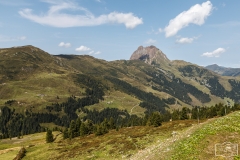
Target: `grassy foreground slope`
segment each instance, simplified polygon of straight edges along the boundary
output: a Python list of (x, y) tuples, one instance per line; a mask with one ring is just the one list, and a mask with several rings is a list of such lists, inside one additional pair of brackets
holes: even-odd
[[(217, 156), (216, 158), (215, 155), (215, 144), (227, 142), (230, 142), (236, 144), (240, 144), (240, 112), (238, 111), (224, 117), (219, 118), (205, 125), (201, 128), (197, 130), (189, 137), (183, 140), (178, 142), (174, 147), (172, 158), (173, 159), (222, 159), (222, 157)], [(236, 156), (235, 159), (239, 159), (240, 157)]]
[[(21, 146), (25, 147), (27, 151), (26, 156), (22, 159), (97, 159), (169, 159), (199, 159), (203, 160), (208, 159), (223, 159), (223, 157), (215, 157), (215, 144), (219, 143), (230, 142), (236, 144), (240, 144), (240, 112), (238, 111), (226, 116), (203, 121), (198, 125), (196, 120), (190, 120), (176, 121), (164, 123), (161, 127), (153, 128), (155, 127), (141, 127), (123, 128), (118, 131), (112, 130), (105, 135), (96, 137), (95, 135), (91, 135), (84, 137), (80, 137), (72, 139), (63, 140), (62, 135), (58, 132), (54, 132), (56, 139), (52, 144), (45, 143), (45, 133), (39, 133), (25, 136), (21, 139), (16, 139), (8, 140), (10, 139), (1, 140), (0, 145), (0, 159), (11, 159), (15, 157)], [(173, 132), (177, 132), (175, 136), (171, 136)], [(236, 160), (239, 157), (235, 157)]]

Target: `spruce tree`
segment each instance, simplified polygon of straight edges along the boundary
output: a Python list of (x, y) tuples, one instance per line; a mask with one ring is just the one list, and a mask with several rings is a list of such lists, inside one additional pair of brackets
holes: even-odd
[(49, 143), (53, 142), (54, 141), (52, 131), (51, 130), (47, 130), (46, 137), (46, 142)]
[(76, 135), (74, 136), (80, 136), (80, 132), (81, 120), (79, 117), (76, 121), (75, 129)]
[(109, 121), (109, 128), (111, 129), (115, 129), (116, 127), (113, 117), (111, 117)]
[(88, 130), (85, 124), (86, 123), (81, 123), (80, 130), (80, 136), (83, 136), (88, 134)]
[(99, 124), (96, 124), (95, 127), (96, 127), (95, 131), (95, 135), (98, 136), (103, 135), (102, 128), (103, 127)]
[(75, 129), (76, 127), (75, 122), (73, 119), (70, 124), (69, 131), (69, 138), (71, 139), (75, 137)]
[(153, 126), (156, 127), (161, 126), (162, 120), (162, 118), (159, 112), (154, 112), (153, 115)]
[(188, 119), (187, 110), (187, 108), (185, 107), (183, 107), (181, 112), (180, 119), (183, 120)]
[(68, 130), (69, 129), (65, 128), (63, 134), (63, 139), (65, 139), (69, 138)]

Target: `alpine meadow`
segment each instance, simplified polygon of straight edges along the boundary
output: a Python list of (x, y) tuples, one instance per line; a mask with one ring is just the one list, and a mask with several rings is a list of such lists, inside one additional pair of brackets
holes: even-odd
[(238, 147), (240, 143), (240, 76), (239, 54), (240, 32), (239, 28), (240, 20), (238, 15), (240, 3), (220, 0), (202, 1), (174, 1), (152, 0), (147, 2), (143, 0), (134, 0), (130, 2), (102, 0), (41, 0), (36, 2), (9, 0), (8, 2), (0, 0), (2, 17), (0, 21), (0, 160), (79, 160), (116, 160), (120, 159), (133, 160), (201, 160), (240, 159)]

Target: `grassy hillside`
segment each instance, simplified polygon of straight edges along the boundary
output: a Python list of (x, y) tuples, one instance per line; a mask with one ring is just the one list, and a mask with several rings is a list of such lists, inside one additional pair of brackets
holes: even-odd
[[(64, 140), (59, 132), (53, 132), (57, 139), (51, 144), (45, 144), (45, 133), (39, 133), (31, 135), (26, 135), (22, 138), (2, 139), (0, 145), (0, 159), (12, 159), (17, 153), (21, 146), (27, 147), (27, 156), (23, 159), (139, 159), (147, 157), (152, 160), (161, 157), (168, 159), (179, 157), (183, 159), (196, 157), (200, 160), (212, 155), (212, 143), (217, 143), (218, 135), (223, 140), (223, 134), (238, 137), (238, 126), (232, 123), (239, 123), (237, 119), (240, 115), (236, 112), (223, 118), (210, 120), (198, 125), (196, 120), (188, 120), (167, 122), (174, 115), (167, 112), (162, 127), (140, 126), (144, 119), (145, 113), (149, 115), (156, 110), (163, 114), (166, 110), (171, 111), (184, 108), (186, 112), (186, 117), (190, 116), (190, 110), (194, 106), (208, 106), (217, 104), (221, 102), (221, 110), (215, 115), (222, 115), (226, 104), (233, 106), (235, 102), (240, 102), (240, 78), (222, 77), (202, 67), (183, 61), (172, 61), (163, 65), (155, 63), (150, 65), (138, 60), (127, 61), (123, 60), (109, 62), (89, 56), (63, 55), (53, 56), (33, 46), (25, 46), (15, 48), (0, 49), (0, 134), (3, 138), (39, 132), (45, 129), (58, 127), (63, 129), (79, 117), (83, 122), (87, 117), (99, 125), (104, 118), (114, 117), (114, 122), (118, 123), (119, 116), (121, 120), (118, 125), (125, 126), (118, 131), (113, 130), (102, 136), (89, 135), (85, 137), (78, 137), (71, 140)], [(181, 119), (180, 111), (174, 111), (175, 119)], [(173, 130), (179, 134), (175, 137), (171, 137)], [(210, 111), (204, 114), (209, 116)], [(120, 110), (112, 110), (116, 107)], [(231, 142), (239, 142), (231, 139)], [(206, 109), (202, 108), (201, 113)]]
[[(200, 121), (199, 125), (196, 120), (189, 120), (166, 122), (160, 127), (137, 127), (123, 128), (118, 131), (112, 130), (108, 133), (102, 136), (89, 135), (85, 137), (63, 140), (62, 135), (57, 132), (53, 132), (56, 139), (52, 144), (45, 143), (45, 137), (46, 133), (39, 133), (25, 136), (21, 139), (13, 138), (12, 140), (6, 139), (0, 141), (0, 159), (11, 159), (15, 156), (22, 146), (26, 147), (27, 152), (25, 157), (22, 159), (102, 159), (142, 159), (146, 158), (151, 159), (199, 159), (203, 160), (208, 159), (224, 159), (221, 157), (215, 157), (215, 144), (229, 142), (236, 144), (240, 144), (240, 132), (239, 128), (240, 120), (240, 112), (238, 111), (219, 118), (215, 118), (205, 121)], [(172, 134), (174, 131), (176, 134)]]
[[(151, 112), (158, 111), (163, 113), (167, 110), (172, 112), (173, 108), (177, 110), (187, 106), (190, 110), (193, 106), (210, 106), (220, 103), (232, 105), (236, 102), (240, 102), (240, 87), (239, 78), (222, 77), (202, 67), (183, 61), (169, 61), (162, 65), (157, 63), (147, 64), (140, 60), (122, 60), (109, 62), (89, 56), (65, 55), (57, 55), (53, 56), (36, 47), (30, 46), (22, 46), (24, 47), (9, 48), (0, 50), (0, 105), (1, 110), (5, 106), (9, 107), (11, 110), (4, 112), (11, 114), (10, 118), (7, 116), (2, 116), (0, 123), (4, 125), (0, 129), (3, 134), (7, 137), (11, 135), (10, 131), (14, 130), (14, 135), (20, 134), (24, 125), (30, 130), (26, 134), (33, 133), (28, 126), (30, 122), (37, 121), (34, 132), (40, 131), (42, 126), (54, 123), (61, 126), (69, 127), (71, 120), (75, 120), (79, 116), (84, 119), (90, 111), (102, 111), (106, 108), (117, 108), (126, 112), (130, 115), (136, 115), (140, 117), (144, 117), (145, 113), (151, 114)], [(15, 121), (19, 122), (19, 129), (15, 131)]]
[(12, 158), (16, 155), (18, 150), (23, 146), (27, 149), (26, 157), (22, 159), (123, 159), (121, 158), (127, 159), (131, 157), (135, 154), (145, 149), (149, 146), (153, 145), (160, 141), (171, 137), (171, 131), (180, 131), (185, 129), (193, 124), (195, 124), (198, 122), (189, 120), (190, 121), (177, 121), (170, 123), (164, 123), (163, 126), (157, 128), (151, 127), (137, 127), (123, 128), (118, 131), (112, 130), (105, 135), (101, 136), (90, 135), (85, 137), (75, 138), (71, 140), (63, 140), (61, 133), (59, 136), (59, 132), (54, 132), (54, 136), (58, 135), (55, 141), (51, 144), (45, 143), (45, 137), (46, 133), (39, 133), (31, 135), (27, 135), (20, 139), (14, 138), (11, 140), (7, 139), (1, 140), (0, 145), (0, 159), (4, 159), (8, 157)]
[[(213, 105), (220, 102), (226, 104), (224, 97), (228, 97), (236, 101), (236, 96), (231, 96), (237, 93), (223, 93), (222, 97), (213, 93), (220, 92), (231, 92), (233, 86), (229, 82), (229, 78), (219, 76), (203, 68), (193, 64), (182, 61), (173, 61), (166, 65), (163, 66), (146, 64), (139, 60), (127, 61), (123, 60), (119, 61), (108, 62), (103, 60), (96, 59), (90, 56), (84, 56), (64, 55), (52, 56), (38, 48), (31, 46), (25, 46), (16, 48), (0, 49), (0, 105), (4, 105), (5, 102), (9, 100), (16, 100), (18, 104), (14, 104), (17, 109), (20, 109), (19, 105), (26, 107), (33, 106), (40, 109), (35, 109), (40, 112), (41, 108), (52, 103), (61, 102), (65, 101), (67, 97), (74, 95), (78, 97), (83, 96), (84, 90), (83, 86), (76, 83), (75, 74), (85, 74), (93, 77), (97, 77), (99, 81), (109, 88), (105, 90), (106, 95), (114, 93), (116, 88), (114, 84), (106, 80), (106, 76), (115, 77), (125, 81), (135, 87), (147, 92), (151, 92), (160, 98), (163, 98), (168, 96), (176, 98), (180, 103), (186, 106), (195, 105)], [(200, 91), (210, 96), (210, 101), (200, 101), (200, 97), (191, 89), (187, 89), (184, 97), (188, 97), (189, 100), (184, 100), (184, 98), (176, 95), (175, 92), (171, 92), (170, 90), (182, 90), (186, 88), (176, 88), (178, 85), (181, 86), (181, 84), (177, 84), (179, 80), (180, 79), (183, 83), (188, 84)], [(220, 90), (207, 85), (210, 78), (215, 77), (224, 90)], [(127, 110), (130, 110), (132, 106), (125, 105)], [(156, 79), (159, 79), (164, 82), (156, 82)], [(140, 103), (142, 100), (136, 97)], [(56, 99), (57, 95), (61, 99)], [(131, 101), (135, 101), (133, 96)], [(98, 108), (102, 108), (101, 103)], [(120, 107), (122, 106), (116, 105), (115, 107)], [(124, 95), (124, 91), (120, 90)]]

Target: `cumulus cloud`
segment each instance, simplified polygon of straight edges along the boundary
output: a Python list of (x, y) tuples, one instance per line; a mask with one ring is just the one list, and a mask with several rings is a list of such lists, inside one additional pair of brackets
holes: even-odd
[[(90, 48), (87, 47), (82, 45), (82, 46), (79, 47), (75, 49), (76, 51), (81, 52), (85, 52), (85, 54), (94, 55), (100, 54), (101, 52), (100, 51), (96, 51), (96, 52)], [(86, 53), (87, 52), (89, 53)]]
[(91, 50), (91, 49), (87, 47), (82, 45), (82, 46), (79, 47), (75, 49), (76, 51), (81, 52), (87, 51)]
[(71, 44), (69, 43), (62, 42), (57, 46), (62, 47), (68, 48), (71, 47)]
[[(71, 2), (67, 1), (46, 0), (43, 2), (45, 2), (51, 5), (50, 8), (47, 13), (40, 14), (38, 15), (33, 13), (33, 10), (28, 8), (27, 9), (23, 9), (18, 12), (21, 16), (34, 22), (44, 25), (48, 25), (48, 26), (64, 28), (71, 27), (92, 26), (102, 25), (104, 24), (113, 23), (124, 24), (128, 29), (132, 29), (139, 25), (143, 23), (143, 20), (132, 13), (126, 13), (112, 12), (108, 14), (105, 14), (95, 17), (89, 10)], [(82, 12), (82, 14), (69, 14), (65, 12), (66, 13), (62, 12), (65, 10), (72, 10)]]
[(219, 48), (211, 52), (206, 52), (202, 54), (202, 56), (211, 57), (219, 57), (220, 55), (221, 54), (225, 52), (227, 50), (223, 48)]
[(171, 19), (168, 25), (168, 26), (165, 27), (164, 32), (165, 30), (165, 35), (166, 37), (170, 37), (175, 35), (182, 29), (186, 27), (190, 24), (193, 24), (200, 25), (204, 24), (207, 17), (210, 16), (211, 12), (213, 9), (212, 3), (209, 1), (208, 1), (201, 4), (197, 4), (191, 7), (189, 10), (185, 11), (184, 11), (178, 15), (173, 19)]
[(192, 43), (196, 38), (197, 40), (197, 37), (190, 38), (186, 37), (182, 37), (184, 38), (180, 38), (176, 40), (177, 43), (182, 44)]
[(157, 42), (157, 41), (152, 39), (149, 39), (144, 43), (149, 44), (153, 44)]

